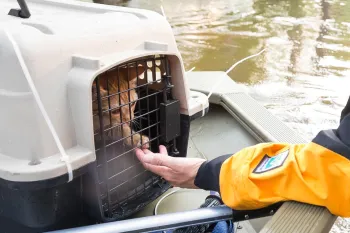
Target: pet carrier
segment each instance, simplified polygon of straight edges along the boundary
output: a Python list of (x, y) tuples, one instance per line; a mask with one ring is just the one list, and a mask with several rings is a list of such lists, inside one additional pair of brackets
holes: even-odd
[(170, 26), (162, 15), (149, 11), (109, 6), (75, 1), (26, 0), (28, 7), (22, 13), (15, 1), (5, 0), (0, 3), (0, 75), (0, 102), (3, 108), (0, 118), (0, 194), (0, 216), (26, 227), (37, 229), (58, 229), (61, 223), (87, 212), (94, 221), (105, 222), (123, 219), (136, 212), (166, 191), (170, 185), (159, 177), (145, 170), (134, 155), (135, 147), (157, 150), (159, 145), (166, 145), (170, 156), (186, 156), (190, 121), (205, 114), (208, 108), (208, 100), (204, 94), (190, 92), (187, 86), (183, 64)]

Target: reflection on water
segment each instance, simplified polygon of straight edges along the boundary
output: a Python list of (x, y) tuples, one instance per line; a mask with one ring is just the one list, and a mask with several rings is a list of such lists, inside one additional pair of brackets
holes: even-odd
[[(229, 74), (232, 79), (245, 86), (252, 96), (292, 128), (299, 132), (304, 137), (310, 139), (321, 129), (337, 127), (340, 113), (350, 93), (350, 0), (237, 0), (106, 0), (110, 2), (117, 1), (119, 5), (153, 10), (160, 13), (162, 5), (173, 30), (187, 70), (195, 66), (197, 70), (218, 70), (225, 71), (236, 61), (267, 48), (265, 52), (257, 58), (246, 61), (237, 67)], [(350, 232), (350, 227), (346, 226), (347, 221), (337, 223), (337, 232)]]

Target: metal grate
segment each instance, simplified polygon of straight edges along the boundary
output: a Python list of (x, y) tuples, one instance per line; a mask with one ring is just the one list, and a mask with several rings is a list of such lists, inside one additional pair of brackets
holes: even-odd
[(168, 151), (177, 152), (175, 139), (167, 143), (162, 138), (160, 127), (161, 123), (160, 108), (161, 103), (165, 103), (168, 99), (172, 99), (171, 92), (171, 76), (169, 63), (166, 56), (150, 56), (124, 63), (98, 76), (95, 80), (93, 86), (93, 113), (95, 146), (97, 161), (98, 184), (100, 191), (103, 209), (107, 217), (121, 218), (134, 210), (127, 209), (131, 206), (139, 207), (137, 201), (140, 197), (149, 195), (155, 185), (160, 185), (164, 183), (159, 177), (144, 169), (134, 154), (134, 148), (146, 147), (153, 151), (157, 151), (160, 144), (166, 145)]

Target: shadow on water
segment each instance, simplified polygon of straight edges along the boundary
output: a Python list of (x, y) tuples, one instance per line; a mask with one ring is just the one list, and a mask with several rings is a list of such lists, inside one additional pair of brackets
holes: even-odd
[[(265, 52), (257, 58), (249, 60), (239, 65), (229, 74), (231, 78), (243, 86), (257, 100), (288, 125), (307, 139), (311, 139), (319, 130), (336, 127), (339, 121), (340, 112), (344, 105), (350, 93), (350, 0), (213, 0), (106, 0), (107, 4), (111, 4), (152, 10), (161, 13), (161, 4), (172, 27), (187, 70), (195, 66), (197, 70), (217, 70), (226, 71), (234, 62), (267, 48)], [(333, 232), (350, 232), (350, 224), (346, 221), (339, 221)], [(94, 0), (100, 2), (104, 0)]]

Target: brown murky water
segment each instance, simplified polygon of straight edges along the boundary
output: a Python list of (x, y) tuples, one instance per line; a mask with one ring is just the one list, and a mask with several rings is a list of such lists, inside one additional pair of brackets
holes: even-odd
[(264, 54), (259, 57), (245, 62), (238, 66), (229, 74), (232, 79), (245, 86), (252, 96), (287, 124), (306, 138), (311, 139), (320, 129), (336, 127), (338, 123), (340, 112), (350, 92), (350, 1), (277, 0), (169, 0), (103, 0), (112, 2), (117, 1), (117, 5), (154, 10), (161, 13), (161, 5), (172, 27), (187, 70), (195, 66), (197, 70), (218, 70), (225, 71), (235, 62), (245, 57), (258, 52), (263, 48), (267, 48)]
[[(245, 86), (252, 96), (288, 125), (310, 140), (319, 130), (336, 127), (339, 121), (340, 112), (350, 94), (350, 0), (254, 0), (106, 0), (111, 2), (116, 1), (117, 5), (154, 10), (161, 13), (161, 4), (172, 27), (180, 50), (183, 56), (186, 69), (194, 67), (198, 70), (218, 70), (225, 71), (235, 62), (245, 57), (258, 52), (264, 48), (268, 49), (257, 58), (245, 62), (238, 66), (229, 74), (232, 79)], [(339, 220), (331, 232), (350, 232), (350, 221)]]

